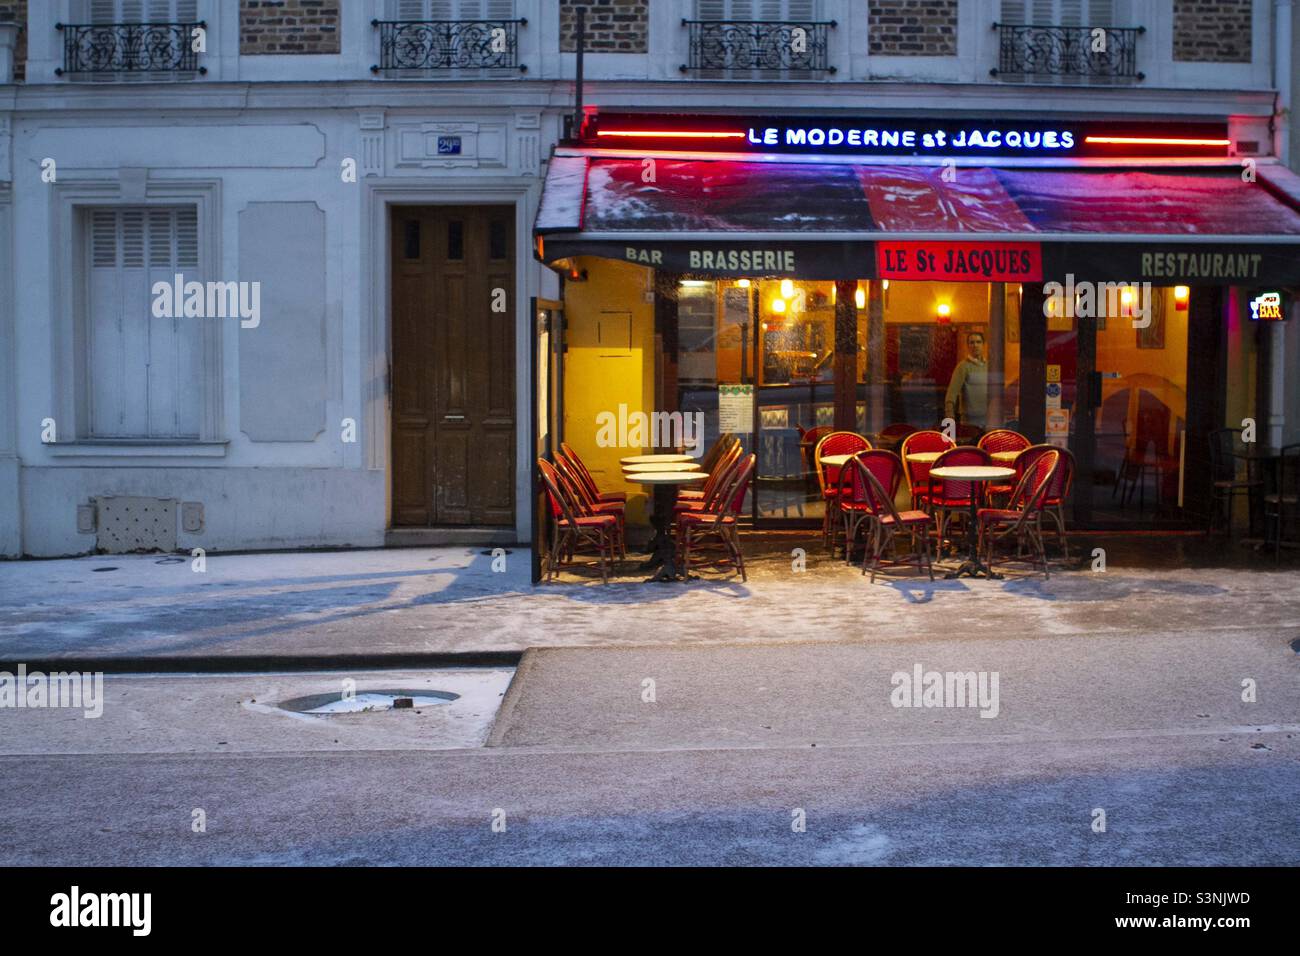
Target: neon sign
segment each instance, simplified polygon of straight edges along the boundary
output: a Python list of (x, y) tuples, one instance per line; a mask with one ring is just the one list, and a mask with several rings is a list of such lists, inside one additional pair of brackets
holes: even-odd
[(1251, 320), (1258, 321), (1280, 321), (1284, 319), (1281, 296), (1281, 292), (1265, 292), (1250, 301), (1251, 315)]
[(700, 150), (715, 152), (856, 155), (868, 156), (1067, 157), (1117, 158), (1134, 157), (1227, 157), (1229, 144), (1226, 122), (1147, 122), (1116, 120), (1060, 121), (984, 118), (969, 120), (886, 117), (647, 114), (590, 112), (582, 128), (582, 140), (588, 144), (617, 149)]
[(901, 149), (944, 152), (969, 149), (1038, 151), (1069, 150), (1076, 146), (1073, 130), (1057, 128), (1025, 130), (1013, 129), (1005, 130), (986, 128), (919, 129), (910, 127), (867, 127), (829, 126), (748, 127), (746, 138), (751, 145), (819, 148), (844, 146), (862, 150)]

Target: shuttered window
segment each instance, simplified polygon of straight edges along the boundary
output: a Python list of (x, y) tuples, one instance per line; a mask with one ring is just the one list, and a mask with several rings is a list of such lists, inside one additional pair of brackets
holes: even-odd
[[(198, 0), (80, 0), (83, 22), (94, 24), (193, 23), (198, 22)], [(90, 79), (95, 82), (149, 82), (165, 80), (194, 78), (195, 73), (186, 71), (99, 73), (91, 75)]]
[(808, 21), (815, 19), (816, 0), (696, 0), (697, 19), (710, 20)]
[(514, 18), (514, 0), (396, 0), (392, 18), (400, 20), (497, 20)]
[(201, 327), (205, 319), (192, 317), (154, 318), (152, 285), (159, 281), (173, 282), (176, 273), (183, 273), (186, 282), (203, 280), (199, 273), (198, 225), (196, 208), (123, 207), (86, 212), (88, 281), (84, 342), (88, 438), (198, 439), (202, 396)]
[(1115, 26), (1115, 0), (1001, 0), (1002, 23), (1044, 26)]
[[(744, 69), (742, 63), (765, 64), (778, 43), (762, 37), (762, 27), (755, 31), (744, 29), (733, 36), (711, 34), (705, 45), (717, 43), (724, 47), (733, 47), (731, 60), (738, 65), (726, 70), (702, 69), (695, 74), (702, 79), (720, 78), (735, 79), (807, 79), (813, 76), (812, 71), (788, 67)], [(817, 20), (818, 0), (695, 0), (696, 19), (703, 21), (747, 21), (763, 23), (786, 22), (811, 22)]]
[[(1001, 0), (1001, 22), (1005, 24), (1048, 27), (1077, 27), (1084, 28), (1125, 26), (1117, 19), (1127, 12), (1123, 7), (1122, 0)], [(1120, 45), (1111, 46), (1105, 53), (1088, 53), (1091, 62), (1110, 60), (1113, 67), (1108, 71), (1081, 70), (1082, 76), (1066, 70), (1058, 74), (1014, 75), (1000, 77), (1004, 82), (1032, 82), (1095, 83), (1105, 85), (1112, 82), (1111, 73), (1118, 73), (1122, 56)], [(1023, 38), (1027, 60), (1043, 59), (1045, 45), (1040, 38), (1027, 33)]]
[[(500, 21), (517, 19), (514, 0), (389, 0), (386, 9), (390, 19), (400, 21)], [(479, 76), (517, 76), (516, 68), (495, 67), (455, 66), (461, 48), (470, 54), (471, 62), (478, 51), (476, 44), (483, 36), (482, 31), (469, 31), (463, 36), (457, 28), (439, 28), (439, 33), (448, 35), (447, 39), (439, 39), (433, 42), (434, 59), (441, 55), (449, 55), (450, 62), (439, 67), (436, 71), (437, 75), (454, 77)], [(395, 70), (388, 71), (387, 75), (394, 78), (429, 79), (429, 73), (420, 69)], [(429, 42), (426, 36), (415, 33), (414, 38), (417, 44)]]

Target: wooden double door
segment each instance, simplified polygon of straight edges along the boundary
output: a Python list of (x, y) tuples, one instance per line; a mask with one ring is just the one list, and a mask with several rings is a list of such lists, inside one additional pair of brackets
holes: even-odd
[(395, 207), (391, 224), (392, 288), (392, 524), (396, 527), (469, 526), (513, 526), (515, 518), (515, 346), (516, 296), (514, 210), (513, 206), (472, 206)]

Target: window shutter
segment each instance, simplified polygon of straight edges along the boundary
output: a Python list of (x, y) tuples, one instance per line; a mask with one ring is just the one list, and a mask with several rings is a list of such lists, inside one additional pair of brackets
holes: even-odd
[(176, 273), (184, 273), (185, 281), (202, 281), (198, 271), (197, 211), (193, 208), (152, 208), (96, 209), (89, 216), (90, 266), (85, 364), (90, 412), (89, 433), (94, 437), (125, 438), (195, 438), (199, 437), (202, 322), (213, 320), (191, 317), (155, 318), (152, 313), (154, 284), (164, 280), (170, 287)]
[(1000, 22), (1012, 25), (1022, 25), (1027, 23), (1027, 10), (1025, 0), (1002, 0)]
[(1117, 26), (1115, 5), (1114, 0), (1089, 0), (1088, 7), (1088, 26)]

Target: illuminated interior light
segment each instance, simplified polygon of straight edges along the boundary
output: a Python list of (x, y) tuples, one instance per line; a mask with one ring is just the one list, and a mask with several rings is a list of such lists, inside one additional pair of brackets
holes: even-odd
[(794, 293), (794, 286), (792, 280), (788, 279), (783, 279), (780, 286), (781, 296), (784, 299), (789, 299), (793, 297)]
[(832, 282), (831, 289), (830, 299), (833, 304), (837, 301), (837, 284)]
[(866, 293), (864, 289), (860, 287), (858, 287), (855, 292), (855, 300), (856, 308), (860, 310), (865, 308), (866, 302)]
[(1183, 285), (1179, 285), (1174, 287), (1174, 293), (1175, 301), (1179, 309), (1185, 308), (1189, 300), (1190, 292), (1190, 287)]
[(740, 288), (749, 288), (751, 284), (749, 279), (745, 279), (741, 278), (743, 279), (738, 280), (737, 285)]
[(939, 317), (945, 319), (949, 317), (951, 312), (950, 304), (942, 303), (937, 306), (937, 313)]
[(1128, 306), (1132, 305), (1134, 296), (1133, 289), (1130, 287), (1124, 287), (1121, 292), (1121, 304), (1127, 307)]
[(888, 290), (890, 286), (890, 281), (887, 279), (885, 279), (882, 286), (883, 290)]
[(1091, 143), (1121, 145), (1159, 145), (1182, 146), (1227, 147), (1231, 141), (1227, 139), (1204, 139), (1165, 137), (1135, 137), (1113, 136), (1085, 136), (1085, 143)]
[(775, 313), (784, 313), (786, 310), (786, 301), (782, 298), (775, 298), (771, 304), (771, 311)]
[(745, 135), (743, 132), (668, 130), (598, 130), (597, 137), (650, 138), (699, 139), (743, 139)]
[(712, 283), (707, 280), (681, 280), (680, 285), (684, 287), (702, 287), (711, 285)]

